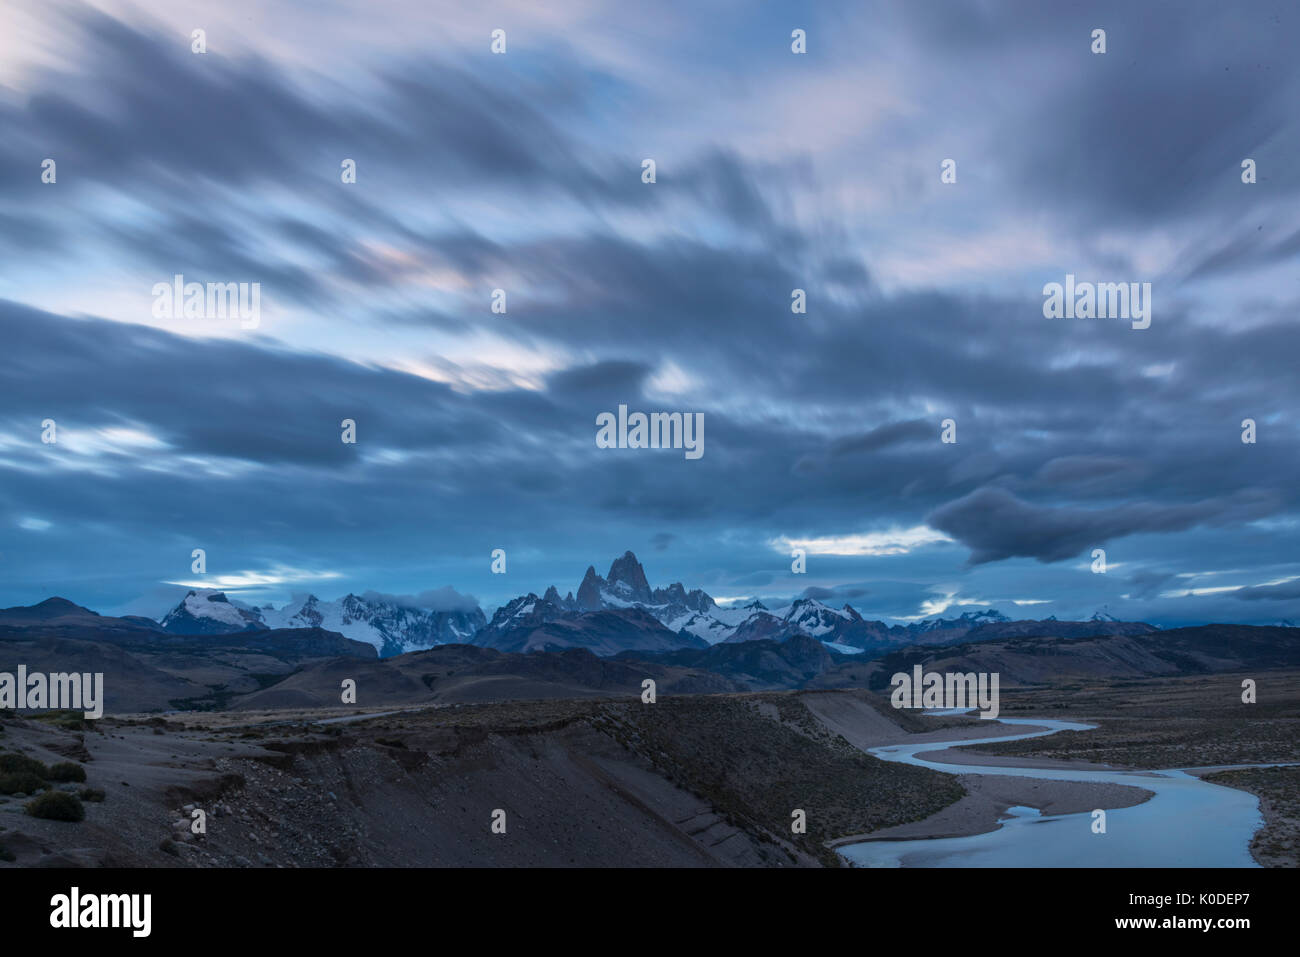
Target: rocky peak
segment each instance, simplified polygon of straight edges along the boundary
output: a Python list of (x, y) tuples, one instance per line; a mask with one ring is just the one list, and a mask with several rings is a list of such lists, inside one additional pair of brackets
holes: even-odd
[(670, 584), (667, 588), (655, 588), (651, 594), (651, 604), (680, 606), (687, 609), (704, 614), (714, 607), (716, 602), (701, 589), (695, 589), (687, 592), (681, 582)]
[(632, 601), (647, 603), (651, 602), (651, 591), (642, 566), (630, 550), (612, 563), (607, 578), (607, 582), (610, 588), (622, 597)]
[(686, 603), (687, 595), (685, 588), (680, 582), (668, 586), (667, 588), (656, 588), (653, 593), (653, 598), (656, 603), (678, 602), (684, 604)]
[(589, 566), (577, 593), (576, 603), (578, 607), (584, 610), (599, 610), (602, 606), (600, 591), (605, 582), (595, 571), (594, 566)]
[(702, 613), (706, 613), (712, 608), (716, 607), (714, 599), (701, 589), (694, 589), (687, 593), (685, 604), (692, 609)]

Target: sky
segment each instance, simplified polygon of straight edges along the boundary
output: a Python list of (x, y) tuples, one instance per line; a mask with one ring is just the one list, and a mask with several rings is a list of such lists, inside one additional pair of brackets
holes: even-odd
[[(1157, 624), (1300, 621), (1300, 461), (1297, 423), (1300, 11), (1294, 3), (655, 3), (556, 2), (78, 3), (9, 0), (0, 22), (0, 606), (62, 596), (105, 613), (160, 615), (193, 585), (255, 603), (369, 591), (485, 608), (556, 583), (562, 594), (630, 548), (655, 586), (679, 581), (723, 599), (813, 596), (879, 618), (911, 620), (991, 606), (1013, 617), (1086, 618), (1096, 611)], [(702, 414), (705, 451), (597, 447), (597, 416), (618, 410)], [(1044, 287), (1078, 281), (1150, 284), (1150, 327), (1115, 318), (1047, 318)], [(256, 322), (160, 310), (157, 287), (184, 282), (258, 284)]]

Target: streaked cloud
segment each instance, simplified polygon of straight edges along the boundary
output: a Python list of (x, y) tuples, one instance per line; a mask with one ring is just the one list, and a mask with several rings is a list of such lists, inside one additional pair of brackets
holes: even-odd
[[(729, 596), (825, 595), (879, 616), (916, 617), (983, 600), (1070, 618), (1099, 609), (1160, 622), (1300, 618), (1294, 536), (1299, 521), (1295, 263), (1300, 225), (1289, 168), (1300, 141), (1294, 4), (1100, 3), (1076, 12), (1010, 3), (972, 4), (936, 17), (908, 4), (867, 9), (838, 1), (800, 9), (810, 53), (789, 54), (789, 12), (670, 2), (643, 9), (582, 0), (561, 3), (319, 3), (311, 16), (246, 0), (61, 6), (18, 0), (0, 9), (0, 333), (7, 347), (0, 383), (0, 523), (15, 539), (0, 546), (9, 603), (41, 600), (52, 586), (87, 604), (129, 608), (154, 581), (191, 583), (189, 550), (204, 547), (232, 590), (279, 600), (300, 583), (415, 595), (450, 585), (492, 603), (550, 584), (574, 589), (587, 566), (634, 548), (655, 582), (678, 579)], [(621, 403), (704, 412), (709, 446), (700, 462), (652, 460), (594, 448), (594, 416)], [(1153, 282), (1158, 310), (1149, 331), (1042, 319), (1041, 286), (1066, 274)], [(149, 290), (178, 272), (199, 281), (261, 282), (262, 326), (153, 318)], [(1115, 53), (1093, 58), (1085, 41), (1104, 20)], [(499, 546), (510, 553), (510, 576), (491, 576), (486, 556)], [(1260, 183), (1242, 185), (1237, 164), (1247, 154), (1259, 162)], [(488, 54), (488, 33), (508, 29), (510, 54)], [(209, 54), (188, 52), (194, 25), (208, 29)], [(58, 158), (58, 185), (38, 182), (43, 157)], [(794, 546), (813, 557), (803, 577), (788, 568)], [(1092, 575), (1087, 556), (1105, 546), (1109, 573)], [(1260, 423), (1258, 444), (1240, 443), (1242, 418)], [(957, 159), (958, 183), (939, 183), (939, 162)], [(955, 446), (938, 442), (941, 419), (959, 423)], [(658, 160), (659, 182), (639, 182), (643, 157)], [(342, 419), (357, 421), (359, 445), (339, 442)], [(807, 290), (808, 314), (790, 313), (791, 289)], [(342, 158), (358, 161), (357, 184), (339, 182)], [(47, 416), (60, 423), (56, 446), (39, 441)], [(490, 312), (492, 289), (508, 291), (508, 313)]]
[(952, 538), (925, 526), (917, 526), (909, 528), (898, 528), (884, 531), (838, 536), (828, 536), (808, 539), (783, 537), (773, 540), (770, 544), (773, 549), (788, 554), (792, 548), (803, 549), (808, 555), (868, 556), (903, 555), (927, 545), (950, 542)]

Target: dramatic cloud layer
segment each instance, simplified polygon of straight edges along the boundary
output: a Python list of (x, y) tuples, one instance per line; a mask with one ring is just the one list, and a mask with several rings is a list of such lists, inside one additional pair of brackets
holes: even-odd
[[(578, 583), (586, 566), (635, 549), (655, 584), (678, 580), (724, 597), (811, 595), (900, 619), (990, 602), (1009, 615), (1085, 617), (1095, 610), (1162, 623), (1300, 619), (1296, 254), (1300, 13), (1291, 4), (975, 5), (936, 14), (920, 5), (817, 4), (785, 10), (667, 3), (644, 13), (614, 4), (385, 4), (382, 15), (342, 1), (289, 21), (252, 3), (53, 6), (22, 0), (0, 14), (0, 342), (0, 556), (8, 605), (60, 594), (105, 611), (158, 612), (196, 576), (259, 603), (307, 590), (415, 595), (452, 607)], [(1070, 273), (1086, 281), (1152, 283), (1153, 323), (1043, 318), (1042, 287)], [(596, 448), (596, 416), (618, 410), (704, 413), (706, 453)], [(153, 287), (179, 274), (194, 282), (261, 283), (260, 322), (155, 316)], [(793, 28), (808, 30), (808, 54), (789, 52)], [(791, 573), (791, 548), (808, 551), (807, 574)], [(1108, 53), (1090, 53), (1093, 28), (1107, 29)], [(507, 550), (508, 574), (490, 574), (494, 548)], [(1092, 549), (1107, 550), (1108, 574), (1091, 573)], [(489, 52), (494, 28), (508, 31), (507, 54)], [(207, 54), (190, 52), (193, 28), (207, 29)], [(190, 571), (192, 549), (207, 550), (205, 577)], [(957, 161), (957, 183), (940, 183), (941, 162)], [(807, 314), (791, 312), (792, 289), (807, 292)], [(1240, 181), (1244, 158), (1256, 160), (1258, 182)], [(40, 181), (45, 158), (57, 160), (57, 183)], [(656, 160), (657, 182), (642, 183), (642, 159)], [(356, 183), (341, 182), (343, 160), (356, 161)]]

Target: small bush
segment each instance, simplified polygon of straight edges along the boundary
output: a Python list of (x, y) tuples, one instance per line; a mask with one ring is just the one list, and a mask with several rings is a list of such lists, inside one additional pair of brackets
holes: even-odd
[(40, 721), (64, 730), (74, 731), (85, 730), (86, 724), (83, 712), (67, 710), (58, 710), (37, 714), (32, 716), (34, 720)]
[(25, 772), (34, 774), (45, 780), (48, 774), (48, 768), (40, 761), (18, 753), (5, 753), (0, 755), (0, 773), (14, 773)]
[(0, 774), (0, 794), (33, 794), (44, 789), (48, 786), (43, 778), (26, 771)]
[(79, 796), (82, 801), (98, 803), (103, 802), (106, 797), (106, 792), (102, 789), (90, 787), (80, 789)]
[(49, 767), (48, 780), (59, 782), (84, 782), (86, 778), (85, 770), (79, 764), (72, 762), (59, 762)]
[(84, 820), (85, 810), (80, 799), (70, 793), (58, 791), (49, 791), (28, 802), (26, 808), (28, 814), (38, 818), (74, 822)]

